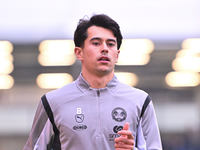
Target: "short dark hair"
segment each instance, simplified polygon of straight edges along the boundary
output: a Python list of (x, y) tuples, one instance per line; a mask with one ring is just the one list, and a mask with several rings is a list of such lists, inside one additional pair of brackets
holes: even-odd
[(113, 33), (117, 40), (117, 48), (119, 49), (121, 45), (122, 41), (122, 37), (119, 25), (112, 19), (108, 16), (104, 14), (101, 14), (97, 15), (93, 15), (89, 20), (87, 19), (80, 19), (80, 20), (74, 33), (74, 40), (75, 46), (80, 47), (84, 47), (84, 42), (87, 37), (88, 37), (87, 33), (87, 29), (92, 26), (97, 26), (102, 27), (108, 29), (110, 29)]

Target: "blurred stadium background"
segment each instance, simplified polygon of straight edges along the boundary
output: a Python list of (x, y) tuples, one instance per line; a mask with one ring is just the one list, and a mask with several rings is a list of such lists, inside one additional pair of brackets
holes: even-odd
[(79, 0), (70, 1), (66, 0), (54, 1), (56, 0), (31, 0), (27, 1), (23, 0), (0, 0), (0, 150), (21, 150), (23, 147), (28, 137), (36, 108), (41, 96), (47, 92), (69, 83), (77, 78), (81, 70), (81, 63), (74, 57), (73, 50), (73, 33), (79, 20), (84, 17), (91, 16), (95, 13), (99, 14), (103, 13), (108, 15), (119, 23), (124, 38), (121, 50), (119, 63), (115, 67), (116, 73), (120, 80), (130, 85), (144, 90), (149, 93), (153, 100), (160, 129), (163, 146), (163, 150), (200, 150), (200, 144), (200, 50), (200, 1), (196, 0), (165, 0), (161, 1), (153, 0), (144, 0), (140, 1), (132, 0), (128, 0), (120, 1), (116, 0), (95, 2), (88, 0), (83, 1)]

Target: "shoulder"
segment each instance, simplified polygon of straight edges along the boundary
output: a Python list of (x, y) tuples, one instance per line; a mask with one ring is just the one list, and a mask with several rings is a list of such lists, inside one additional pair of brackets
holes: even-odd
[(135, 103), (138, 103), (138, 105), (142, 106), (144, 102), (148, 96), (148, 93), (141, 89), (133, 87), (130, 86), (121, 82), (119, 82), (117, 87), (116, 88), (114, 92), (114, 94), (120, 97), (122, 97), (126, 99)]
[(83, 92), (78, 89), (76, 84), (75, 81), (62, 87), (58, 89), (54, 90), (51, 91), (45, 94), (47, 100), (49, 104), (52, 108), (55, 108), (60, 104), (76, 97), (82, 93)]
[(117, 87), (115, 92), (117, 92), (117, 93), (125, 96), (125, 95), (129, 96), (144, 97), (146, 98), (148, 95), (148, 93), (141, 89), (130, 86), (121, 82), (119, 82), (118, 87)]

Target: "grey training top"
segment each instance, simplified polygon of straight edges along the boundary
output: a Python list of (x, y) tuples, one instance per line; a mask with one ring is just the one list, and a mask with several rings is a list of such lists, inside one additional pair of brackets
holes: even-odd
[(59, 89), (49, 92), (43, 96), (38, 106), (29, 138), (23, 150), (46, 150), (48, 144), (54, 135), (54, 141), (53, 146), (55, 150), (115, 150), (114, 143), (115, 145), (114, 139), (119, 136), (116, 131), (121, 130), (126, 122), (130, 123), (129, 129), (132, 133), (137, 147), (133, 150), (160, 150), (162, 149), (159, 131), (153, 105), (152, 101), (150, 101), (141, 119), (140, 118), (143, 105), (145, 101), (149, 97), (147, 93), (143, 91), (119, 82), (119, 81), (115, 75), (105, 88), (97, 89), (91, 88), (89, 84), (84, 79), (80, 73), (80, 75), (77, 80)]

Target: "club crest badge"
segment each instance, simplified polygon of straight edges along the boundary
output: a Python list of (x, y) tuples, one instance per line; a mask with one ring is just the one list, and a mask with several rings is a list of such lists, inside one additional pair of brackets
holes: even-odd
[(122, 108), (120, 107), (115, 108), (112, 112), (112, 114), (111, 114), (113, 119), (118, 122), (121, 122), (125, 120), (127, 116), (127, 115), (126, 111)]

